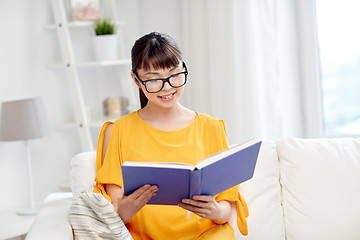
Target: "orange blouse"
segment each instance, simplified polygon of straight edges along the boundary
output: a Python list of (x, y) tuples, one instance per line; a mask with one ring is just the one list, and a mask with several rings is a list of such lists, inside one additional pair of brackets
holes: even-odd
[[(111, 133), (109, 143), (104, 160), (102, 159), (103, 143), (105, 131), (110, 122), (105, 123), (100, 134), (97, 151), (97, 165), (96, 186), (94, 192), (103, 194), (110, 201), (103, 184), (115, 184), (123, 188), (121, 165), (124, 161), (173, 162), (179, 162), (195, 165), (204, 158), (228, 147), (224, 122), (203, 114), (198, 114), (193, 122), (184, 128), (174, 131), (164, 131), (156, 129), (141, 119), (137, 111), (115, 121)], [(233, 230), (229, 223), (218, 225), (210, 220), (202, 218), (192, 213), (190, 219), (187, 219), (187, 211), (177, 206), (147, 205), (135, 214), (126, 225), (134, 239), (200, 239), (203, 234), (209, 233), (214, 236), (219, 234), (233, 236)], [(215, 196), (216, 201), (226, 200), (236, 202), (239, 228), (243, 235), (247, 235), (247, 226), (245, 218), (248, 214), (247, 205), (238, 192), (238, 185)]]

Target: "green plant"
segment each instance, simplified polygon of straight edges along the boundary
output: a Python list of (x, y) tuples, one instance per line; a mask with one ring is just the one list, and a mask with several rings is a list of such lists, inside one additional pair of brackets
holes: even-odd
[(94, 28), (96, 36), (97, 35), (107, 35), (114, 34), (115, 28), (115, 24), (111, 23), (111, 21), (107, 19), (102, 19), (104, 20), (99, 20), (95, 21)]

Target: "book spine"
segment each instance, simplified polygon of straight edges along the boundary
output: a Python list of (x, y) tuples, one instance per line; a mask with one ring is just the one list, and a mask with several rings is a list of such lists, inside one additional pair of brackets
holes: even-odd
[(191, 171), (190, 176), (190, 185), (189, 189), (190, 193), (189, 194), (189, 198), (192, 199), (192, 197), (196, 195), (200, 195), (201, 191), (201, 170), (197, 169), (193, 170), (195, 171)]

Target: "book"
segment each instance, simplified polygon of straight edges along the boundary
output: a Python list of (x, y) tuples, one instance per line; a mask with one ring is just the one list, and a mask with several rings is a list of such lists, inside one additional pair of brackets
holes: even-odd
[(144, 184), (157, 185), (158, 189), (157, 194), (149, 200), (148, 204), (171, 205), (176, 205), (181, 202), (183, 198), (191, 198), (195, 195), (209, 195), (214, 196), (226, 190), (252, 178), (253, 176), (257, 160), (261, 145), (261, 141), (254, 139), (241, 144), (236, 145), (207, 157), (194, 166), (186, 164), (178, 163), (148, 162), (135, 162), (127, 161), (121, 166), (122, 170), (125, 195), (129, 195)]

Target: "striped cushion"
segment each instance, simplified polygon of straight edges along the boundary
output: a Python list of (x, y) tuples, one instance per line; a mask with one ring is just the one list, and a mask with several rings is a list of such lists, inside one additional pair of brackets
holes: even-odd
[(116, 212), (112, 204), (100, 194), (89, 192), (84, 192), (74, 198), (72, 204), (69, 217), (72, 228), (73, 229), (74, 239), (109, 239), (113, 240), (118, 239), (125, 240), (129, 240), (133, 239), (122, 220)]

